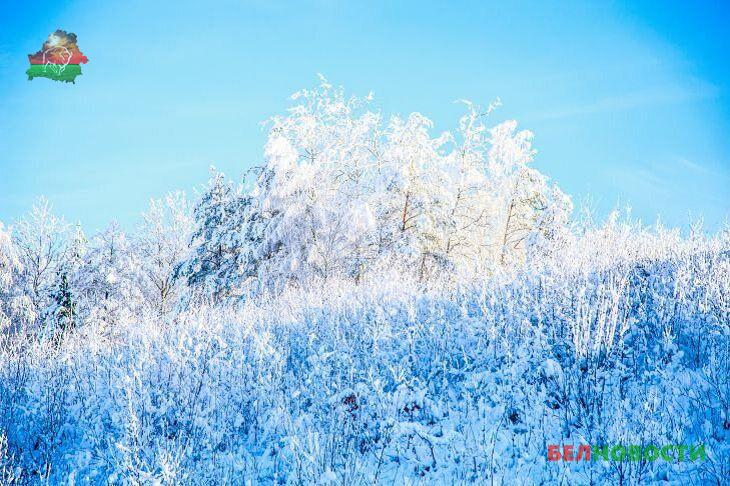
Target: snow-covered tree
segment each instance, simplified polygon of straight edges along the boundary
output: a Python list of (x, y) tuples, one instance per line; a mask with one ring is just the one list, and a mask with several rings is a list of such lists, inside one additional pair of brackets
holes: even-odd
[(71, 329), (76, 325), (78, 301), (80, 294), (79, 289), (75, 285), (82, 277), (85, 267), (84, 257), (87, 250), (88, 241), (79, 222), (75, 228), (66, 249), (65, 258), (60, 262), (51, 291), (50, 302), (45, 314), (45, 318), (48, 331), (58, 338), (62, 333)]
[(117, 322), (121, 315), (139, 311), (142, 299), (140, 281), (142, 274), (139, 260), (135, 255), (127, 237), (117, 224), (113, 223), (103, 231), (93, 237), (90, 242), (83, 258), (83, 265), (74, 275), (72, 286), (77, 296), (79, 310), (84, 316), (93, 315), (110, 324)]
[(524, 257), (525, 245), (531, 236), (540, 233), (548, 235), (556, 231), (556, 225), (565, 225), (572, 208), (570, 200), (555, 186), (551, 187), (546, 177), (534, 168), (528, 166), (536, 152), (532, 147), (533, 134), (525, 130), (517, 132), (517, 122), (509, 121), (490, 129), (490, 149), (488, 153), (488, 166), (494, 189), (497, 196), (497, 213), (493, 245), (497, 250), (497, 259), (501, 265), (509, 264), (513, 265)]
[(262, 238), (262, 245), (256, 253), (259, 271), (267, 280), (284, 279), (305, 280), (312, 277), (326, 278), (338, 274), (357, 274), (364, 261), (373, 256), (375, 222), (368, 199), (373, 189), (369, 184), (377, 164), (374, 158), (378, 142), (374, 139), (379, 120), (376, 114), (357, 112), (367, 100), (347, 99), (342, 89), (336, 89), (324, 81), (318, 90), (303, 90), (292, 97), (298, 104), (290, 110), (288, 116), (274, 118), (265, 151), (265, 165), (252, 192), (252, 206)]
[(22, 268), (20, 259), (12, 240), (11, 230), (5, 228), (2, 222), (0, 222), (0, 334), (15, 324), (26, 323), (33, 317), (30, 300), (19, 291), (20, 280), (22, 275)]
[(167, 195), (164, 199), (152, 200), (148, 210), (142, 214), (142, 222), (137, 232), (134, 243), (135, 251), (140, 260), (141, 276), (140, 283), (147, 305), (160, 315), (166, 314), (179, 294), (181, 283), (175, 276), (175, 269), (186, 258), (192, 229), (192, 218), (185, 195), (181, 192), (176, 192)]
[(14, 226), (13, 241), (22, 268), (22, 272), (19, 285), (23, 294), (30, 300), (32, 312), (34, 321), (43, 318), (52, 300), (52, 290), (57, 278), (66, 258), (66, 240), (68, 228), (64, 221), (53, 214), (50, 202), (42, 197), (28, 215), (20, 219)]
[(186, 280), (191, 289), (218, 300), (222, 298), (240, 295), (245, 281), (255, 274), (251, 260), (255, 246), (250, 241), (254, 236), (256, 216), (252, 214), (250, 205), (251, 197), (242, 193), (242, 187), (234, 184), (226, 179), (225, 175), (212, 169), (212, 175), (193, 211), (193, 227), (188, 258), (176, 266), (175, 276)]

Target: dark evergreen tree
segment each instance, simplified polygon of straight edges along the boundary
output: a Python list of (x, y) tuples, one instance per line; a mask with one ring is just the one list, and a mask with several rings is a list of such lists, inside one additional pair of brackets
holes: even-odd
[(65, 271), (59, 271), (57, 283), (52, 293), (52, 308), (50, 314), (50, 318), (54, 326), (54, 333), (64, 333), (75, 328), (76, 308), (76, 302), (70, 285), (68, 276)]
[(259, 214), (254, 212), (252, 206), (252, 197), (236, 187), (219, 172), (214, 172), (206, 189), (194, 210), (195, 228), (191, 240), (191, 251), (190, 258), (177, 267), (176, 276), (187, 280), (189, 286), (216, 300), (226, 297), (240, 296), (243, 285), (246, 281), (256, 276), (256, 254), (260, 237), (257, 222), (261, 219)]

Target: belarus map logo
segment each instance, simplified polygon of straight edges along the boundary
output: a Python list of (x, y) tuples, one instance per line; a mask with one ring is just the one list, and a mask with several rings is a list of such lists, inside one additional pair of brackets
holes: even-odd
[(28, 55), (31, 66), (26, 72), (29, 80), (38, 77), (45, 77), (55, 81), (59, 81), (75, 83), (75, 77), (82, 74), (80, 64), (88, 63), (88, 58), (82, 54), (77, 45), (77, 35), (61, 30), (57, 30), (48, 37), (37, 53)]

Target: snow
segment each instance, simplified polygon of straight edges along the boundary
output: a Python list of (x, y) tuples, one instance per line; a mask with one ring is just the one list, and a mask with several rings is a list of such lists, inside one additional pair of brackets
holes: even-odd
[[(635, 484), (667, 478), (675, 483), (722, 484), (730, 474), (730, 351), (730, 230), (709, 234), (696, 227), (684, 235), (676, 229), (645, 227), (615, 212), (603, 224), (573, 214), (570, 199), (532, 167), (532, 134), (510, 121), (489, 129), (483, 122), (496, 103), (483, 110), (469, 102), (456, 133), (431, 135), (432, 123), (421, 114), (387, 120), (325, 81), (318, 89), (298, 92), (293, 109), (271, 121), (264, 164), (239, 185), (214, 170), (206, 189), (192, 205), (179, 192), (151, 202), (136, 231), (126, 234), (114, 225), (88, 238), (53, 215), (46, 200), (13, 226), (0, 225), (0, 482), (200, 484), (235, 483), (373, 484)], [(547, 444), (706, 444), (707, 462), (548, 463)]]

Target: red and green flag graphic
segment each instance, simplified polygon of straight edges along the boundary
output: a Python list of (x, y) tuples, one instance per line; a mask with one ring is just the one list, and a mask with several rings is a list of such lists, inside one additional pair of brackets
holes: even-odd
[(77, 45), (77, 36), (73, 33), (68, 33), (62, 30), (57, 30), (51, 34), (37, 53), (28, 55), (31, 66), (26, 72), (29, 80), (38, 77), (45, 77), (55, 81), (59, 81), (75, 83), (76, 76), (81, 75), (80, 64), (88, 63), (88, 58), (82, 54)]

